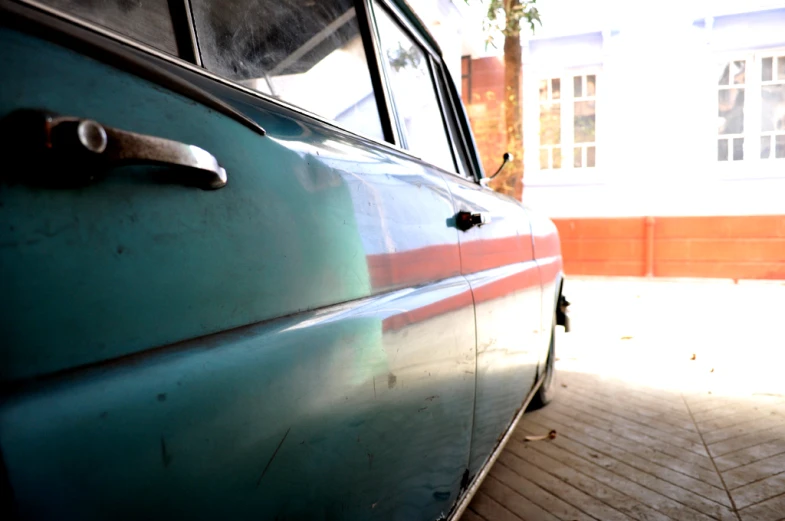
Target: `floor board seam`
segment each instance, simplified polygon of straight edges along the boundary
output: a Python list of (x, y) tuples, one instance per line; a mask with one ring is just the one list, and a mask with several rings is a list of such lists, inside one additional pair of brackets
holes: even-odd
[(688, 403), (686, 399), (682, 397), (685, 406), (690, 416), (692, 417), (699, 434), (700, 435), (707, 454), (718, 476), (724, 487), (732, 506), (732, 512), (735, 513), (739, 521), (742, 521), (741, 516), (731, 493), (726, 484), (721, 472), (720, 472), (712, 455), (704, 439), (702, 434), (695, 421)]

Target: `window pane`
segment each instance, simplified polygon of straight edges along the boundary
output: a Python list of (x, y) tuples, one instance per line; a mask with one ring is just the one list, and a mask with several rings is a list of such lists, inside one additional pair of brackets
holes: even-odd
[(555, 99), (560, 99), (560, 78), (556, 78), (551, 80), (552, 99), (557, 100)]
[(596, 90), (596, 75), (589, 75), (585, 77), (587, 78), (586, 85), (587, 89), (586, 96), (595, 96)]
[(728, 143), (727, 139), (718, 139), (718, 161), (728, 161)]
[(557, 169), (561, 168), (561, 160), (562, 162), (561, 149), (558, 147), (556, 147), (551, 150), (552, 155), (552, 159), (553, 169)]
[(377, 7), (377, 19), (381, 41), (381, 54), (387, 66), (395, 109), (399, 123), (404, 127), (407, 148), (427, 161), (450, 171), (456, 171), (434, 85), (424, 51), (407, 36), (382, 8)]
[(773, 59), (770, 57), (762, 59), (762, 81), (771, 81), (773, 76), (772, 72), (773, 64)]
[(560, 122), (560, 104), (544, 104), (540, 106), (540, 144), (559, 144), (561, 127)]
[(548, 97), (548, 80), (542, 80), (540, 81), (539, 92), (540, 100), (543, 101), (547, 101)]
[(718, 84), (721, 85), (728, 85), (729, 83), (729, 64), (723, 64), (720, 69), (720, 75)]
[(775, 153), (775, 157), (779, 159), (785, 158), (785, 135), (777, 135), (775, 139), (776, 144)]
[(746, 61), (734, 61), (732, 64), (732, 78), (734, 84), (745, 84), (745, 69)]
[(777, 60), (777, 79), (780, 80), (785, 80), (785, 57), (778, 57)]
[(718, 132), (721, 134), (734, 134), (743, 132), (744, 95), (744, 89), (723, 89), (718, 91)]
[(735, 161), (744, 159), (743, 152), (744, 138), (733, 138), (733, 160)]
[(579, 101), (574, 103), (574, 140), (576, 143), (591, 142), (595, 141), (595, 101)]
[(172, 55), (178, 55), (173, 24), (167, 0), (150, 0), (140, 1), (118, 0), (41, 0), (43, 3), (117, 32), (123, 35), (147, 44)]
[(778, 85), (768, 85), (761, 88), (761, 131), (781, 131), (785, 130), (785, 83)]
[(582, 76), (576, 76), (573, 78), (574, 88), (574, 97), (581, 97), (583, 96), (582, 91)]
[(595, 161), (596, 147), (594, 146), (590, 146), (588, 147), (587, 148), (587, 167), (595, 167)]
[(358, 23), (351, 0), (327, 0), (316, 3), (308, 0), (293, 0), (285, 4), (274, 0), (192, 0), (191, 3), (203, 61), (205, 68), (254, 89), (296, 105), (362, 134), (383, 140), (378, 112)]
[(540, 170), (544, 170), (549, 168), (549, 150), (546, 148), (541, 148), (540, 151)]
[(581, 147), (574, 147), (574, 158), (573, 167), (578, 168), (582, 167), (582, 151)]
[(771, 145), (771, 136), (762, 136), (761, 139), (761, 156), (760, 154), (761, 159), (765, 159), (769, 158)]

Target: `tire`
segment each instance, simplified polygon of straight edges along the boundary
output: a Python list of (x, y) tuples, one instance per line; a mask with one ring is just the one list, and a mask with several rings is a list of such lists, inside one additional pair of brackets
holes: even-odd
[(534, 410), (539, 409), (551, 402), (555, 393), (555, 321), (552, 327), (551, 336), (548, 354), (545, 366), (545, 376), (542, 384), (532, 399), (527, 410)]

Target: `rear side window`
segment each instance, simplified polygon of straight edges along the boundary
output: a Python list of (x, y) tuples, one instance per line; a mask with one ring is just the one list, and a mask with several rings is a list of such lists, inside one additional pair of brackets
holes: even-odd
[(172, 18), (167, 0), (39, 0), (44, 4), (73, 15), (149, 45), (167, 53), (177, 56), (178, 52)]
[(364, 47), (352, 0), (198, 0), (191, 0), (193, 15), (203, 64), (210, 71), (334, 121), (352, 131), (382, 140), (383, 134)]
[(430, 72), (427, 55), (420, 46), (413, 42), (383, 9), (377, 5), (375, 9), (381, 47), (382, 60), (385, 64), (390, 85), (391, 94), (405, 147), (426, 161), (452, 172), (456, 171), (449, 140), (445, 128), (433, 80)]

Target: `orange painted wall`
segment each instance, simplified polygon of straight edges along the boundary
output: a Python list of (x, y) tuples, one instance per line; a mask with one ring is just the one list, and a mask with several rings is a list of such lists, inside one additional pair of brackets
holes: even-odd
[[(671, 277), (702, 277), (744, 279), (785, 279), (785, 215), (770, 216), (655, 217), (652, 222), (651, 241), (647, 240), (646, 218), (554, 219), (560, 234), (566, 274), (624, 276), (645, 276), (650, 268), (654, 276)], [(647, 266), (651, 249), (651, 266)]]

